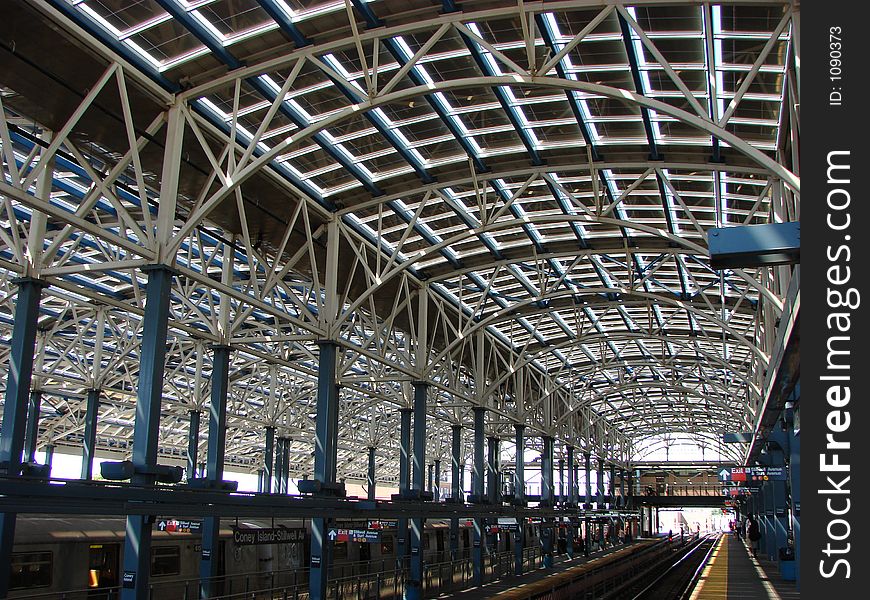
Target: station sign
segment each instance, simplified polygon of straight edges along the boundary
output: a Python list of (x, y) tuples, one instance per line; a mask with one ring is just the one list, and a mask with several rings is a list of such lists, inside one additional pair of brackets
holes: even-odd
[(380, 541), (380, 531), (376, 530), (362, 529), (348, 529), (330, 528), (327, 533), (328, 539), (335, 543), (347, 542), (372, 543), (376, 543)]
[(304, 542), (307, 537), (307, 533), (306, 529), (300, 528), (289, 529), (291, 528), (277, 527), (279, 528), (263, 528), (259, 529), (237, 528), (233, 530), (233, 541), (237, 546), (295, 543)]
[(201, 533), (202, 525), (202, 521), (173, 519), (169, 518), (161, 518), (156, 521), (156, 529), (163, 532), (176, 533), (197, 534)]
[(493, 535), (503, 531), (506, 532), (513, 532), (518, 531), (518, 526), (516, 522), (512, 523), (501, 523), (489, 525), (485, 526), (485, 533), (488, 535)]
[(733, 482), (750, 483), (748, 482), (781, 481), (787, 479), (786, 471), (785, 467), (779, 466), (759, 466), (755, 467), (740, 467), (724, 468), (719, 471), (719, 479), (724, 482)]

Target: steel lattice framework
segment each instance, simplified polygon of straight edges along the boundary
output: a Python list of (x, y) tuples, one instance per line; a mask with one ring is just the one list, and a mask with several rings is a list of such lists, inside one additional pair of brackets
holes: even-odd
[[(211, 344), (233, 346), (226, 460), (229, 467), (256, 470), (262, 463), (265, 426), (290, 439), (292, 475), (310, 474), (318, 340), (340, 344), (340, 477), (365, 479), (367, 446), (380, 448), (379, 482), (396, 479), (398, 408), (409, 405), (412, 381), (431, 383), (428, 456), (447, 458), (451, 424), (469, 424), (472, 406), (487, 406), (493, 435), (512, 436), (514, 422), (625, 464), (681, 437), (715, 450), (723, 432), (752, 430), (772, 369), (771, 354), (792, 271), (788, 266), (715, 271), (709, 265), (708, 229), (799, 219), (798, 137), (799, 11), (793, 2), (608, 2), (209, 0), (36, 0), (9, 11), (10, 26), (50, 31), (54, 42), (16, 44), (0, 73), (0, 141), (4, 176), (0, 185), (0, 336), (10, 338), (16, 276), (36, 276), (50, 282), (42, 301), (34, 384), (45, 394), (39, 444), (81, 445), (87, 389), (102, 389), (98, 447), (129, 451), (135, 407), (146, 264), (161, 263), (175, 268), (159, 451), (183, 459), (190, 411), (207, 411)], [(744, 447), (717, 448), (738, 461)]]

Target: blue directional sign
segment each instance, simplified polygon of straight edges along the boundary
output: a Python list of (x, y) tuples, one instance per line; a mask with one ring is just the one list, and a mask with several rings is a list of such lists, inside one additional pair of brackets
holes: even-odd
[(334, 543), (349, 542), (347, 541), (362, 543), (376, 543), (380, 541), (380, 531), (376, 530), (360, 529), (350, 529), (330, 528), (327, 533), (328, 539)]
[(787, 473), (785, 467), (781, 466), (754, 466), (750, 467), (742, 467), (722, 468), (718, 473), (719, 479), (724, 482), (738, 482), (743, 483), (750, 482), (779, 481), (787, 479)]

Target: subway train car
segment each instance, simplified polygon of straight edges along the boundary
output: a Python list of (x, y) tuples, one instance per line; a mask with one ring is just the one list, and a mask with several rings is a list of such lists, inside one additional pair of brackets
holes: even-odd
[[(125, 519), (117, 517), (20, 516), (18, 520), (12, 558), (10, 598), (62, 598), (69, 600), (84, 598), (91, 600), (115, 598), (122, 580)], [(219, 546), (217, 550), (218, 572), (214, 593), (223, 594), (297, 586), (307, 583), (310, 522), (301, 520), (223, 519), (221, 525)], [(201, 543), (201, 522), (157, 517), (153, 527), (150, 582), (153, 596), (165, 600), (198, 596)], [(395, 522), (347, 522), (332, 524), (336, 534), (332, 545), (333, 563), (331, 578), (342, 578), (395, 569), (399, 538)], [(451, 561), (449, 520), (430, 519), (426, 522), (423, 541), (424, 560), (430, 564)], [(460, 519), (458, 559), (469, 559), (473, 542), (473, 526), (470, 520)], [(506, 552), (512, 549), (513, 536), (505, 529), (489, 537), (493, 552)], [(539, 524), (526, 524), (526, 546), (538, 544)], [(361, 541), (359, 531), (378, 531), (369, 541)]]

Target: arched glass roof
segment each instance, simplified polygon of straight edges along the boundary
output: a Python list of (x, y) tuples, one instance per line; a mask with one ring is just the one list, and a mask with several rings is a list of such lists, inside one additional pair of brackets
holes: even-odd
[[(72, 360), (68, 349), (83, 343), (117, 357), (118, 376), (103, 383), (115, 402), (105, 417), (104, 443), (129, 436), (143, 277), (135, 269), (170, 248), (182, 273), (173, 296), (173, 344), (167, 393), (167, 447), (183, 449), (186, 413), (207, 405), (208, 346), (231, 328), (235, 356), (228, 460), (256, 468), (263, 424), (277, 426), (294, 442), (301, 464), (309, 459), (318, 339), (334, 336), (343, 347), (343, 439), (348, 477), (364, 470), (359, 448), (388, 441), (412, 380), (433, 383), (431, 451), (443, 452), (450, 429), (476, 404), (492, 408), (492, 431), (509, 436), (516, 421), (593, 451), (632, 460), (656, 455), (668, 432), (701, 452), (739, 460), (744, 447), (720, 445), (721, 433), (752, 430), (761, 402), (792, 270), (788, 267), (711, 269), (706, 239), (711, 228), (795, 221), (799, 216), (794, 8), (790, 2), (503, 2), (219, 0), (45, 0), (30, 13), (57, 24), (58, 35), (83, 49), (75, 72), (54, 70), (48, 56), (29, 56), (72, 90), (51, 102), (36, 97), (13, 68), (4, 82), (3, 108), (10, 127), (2, 142), (22, 165), (52, 144), (44, 131), (61, 131), (50, 191), (49, 231), (75, 230), (46, 243), (45, 274), (57, 282), (44, 306), (47, 369), (61, 414), (73, 413), (93, 367), (96, 350)], [(19, 195), (7, 189), (3, 241), (7, 283), (28, 260), (13, 248), (39, 206), (8, 176)], [(163, 157), (173, 123), (184, 130), (177, 205), (167, 243), (155, 229), (166, 171)], [(115, 126), (104, 126), (89, 104), (66, 132), (69, 115), (91, 92)], [(75, 440), (75, 421), (59, 419), (57, 438)], [(98, 336), (99, 314), (114, 333)], [(340, 258), (330, 263), (330, 243)]]

